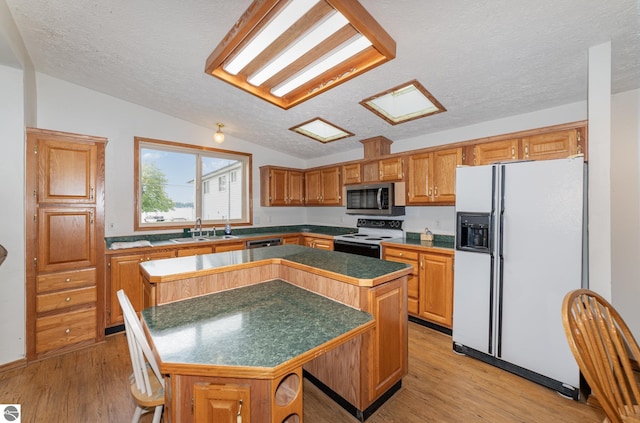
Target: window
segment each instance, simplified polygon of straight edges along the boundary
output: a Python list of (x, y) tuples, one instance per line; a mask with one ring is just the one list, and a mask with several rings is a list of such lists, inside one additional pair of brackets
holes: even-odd
[(232, 224), (251, 224), (251, 154), (136, 137), (134, 142), (135, 164), (134, 172), (136, 217), (135, 230), (144, 230), (192, 227), (198, 217), (202, 217), (203, 225), (220, 225), (228, 221)]

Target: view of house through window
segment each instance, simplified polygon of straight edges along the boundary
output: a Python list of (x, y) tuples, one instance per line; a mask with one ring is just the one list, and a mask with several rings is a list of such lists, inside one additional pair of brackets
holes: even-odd
[(137, 228), (151, 228), (188, 227), (193, 225), (199, 216), (205, 226), (220, 225), (228, 223), (246, 224), (250, 223), (250, 179), (251, 154), (241, 153), (142, 138), (135, 138), (136, 166)]

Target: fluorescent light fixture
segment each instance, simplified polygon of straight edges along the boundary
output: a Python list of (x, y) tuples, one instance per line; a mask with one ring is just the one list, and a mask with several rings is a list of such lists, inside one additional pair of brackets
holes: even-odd
[[(334, 52), (318, 61), (309, 68), (279, 86), (274, 88), (271, 92), (277, 97), (281, 97), (310, 80), (318, 76), (340, 63), (360, 52), (371, 45), (370, 41), (366, 38), (362, 36), (357, 36), (344, 45), (340, 47)], [(350, 72), (351, 70), (346, 71)]]
[(283, 108), (287, 109), (394, 58), (395, 54), (395, 42), (357, 0), (255, 0), (207, 59), (205, 72)]
[(331, 17), (318, 26), (285, 51), (272, 62), (260, 71), (248, 79), (249, 83), (258, 86), (284, 68), (292, 63), (306, 53), (310, 51), (315, 47), (348, 23), (347, 19), (341, 13), (334, 13)]
[(306, 0), (291, 0), (287, 6), (267, 25), (263, 29), (247, 46), (224, 67), (227, 72), (235, 75), (241, 70), (262, 51), (265, 49), (274, 41), (290, 26), (291, 22), (295, 22), (311, 9), (318, 1)]
[(417, 80), (413, 80), (401, 85), (363, 100), (359, 103), (377, 115), (391, 124), (394, 125), (445, 111), (446, 110)]
[(318, 117), (289, 129), (293, 131), (299, 133), (322, 143), (326, 143), (353, 136), (354, 134), (336, 126), (321, 118)]

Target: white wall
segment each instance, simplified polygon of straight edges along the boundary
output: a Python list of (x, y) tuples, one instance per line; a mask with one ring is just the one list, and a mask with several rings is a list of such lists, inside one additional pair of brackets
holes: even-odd
[(22, 359), (25, 355), (24, 333), (25, 329), (25, 250), (24, 161), (24, 120), (23, 97), (23, 72), (19, 69), (0, 66), (0, 130), (0, 147), (2, 151), (0, 155), (0, 198), (3, 203), (2, 212), (2, 222), (0, 226), (0, 242), (8, 251), (7, 258), (0, 268), (0, 365)]
[[(116, 98), (38, 73), (37, 77), (38, 93), (38, 124), (40, 128), (107, 137), (105, 180), (106, 187), (105, 236), (130, 235), (134, 233), (133, 211), (134, 203), (133, 163), (134, 137), (138, 136), (198, 145), (213, 145), (212, 138), (214, 131)], [(287, 165), (300, 160), (233, 137), (232, 133), (226, 133), (224, 145), (214, 147), (236, 151), (253, 153), (253, 196), (254, 218), (257, 226), (281, 224), (296, 224), (305, 222), (304, 208), (264, 209), (260, 207), (259, 166), (267, 164)]]
[[(640, 340), (640, 167), (640, 89), (612, 95), (612, 113), (611, 160), (613, 164), (611, 171), (611, 278), (611, 301), (630, 327), (636, 338)], [(598, 230), (600, 225), (596, 221), (591, 230)]]

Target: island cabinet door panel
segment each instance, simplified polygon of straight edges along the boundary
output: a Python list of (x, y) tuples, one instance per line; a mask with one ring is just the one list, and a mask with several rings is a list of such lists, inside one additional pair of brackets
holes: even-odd
[(38, 225), (37, 232), (39, 240), (37, 247), (38, 251), (38, 272), (45, 272), (65, 270), (96, 266), (95, 237), (95, 207), (40, 207), (38, 213)]
[(233, 385), (201, 384), (196, 384), (194, 387), (194, 423), (250, 423), (250, 388)]
[(371, 403), (401, 379), (408, 371), (407, 330), (407, 287), (406, 276), (379, 286), (369, 291), (370, 311), (376, 319), (376, 325), (369, 350), (369, 367), (370, 371), (369, 378), (369, 399)]
[(98, 154), (98, 148), (96, 144), (71, 142), (40, 138), (37, 143), (39, 173), (38, 190), (38, 203), (95, 203)]

